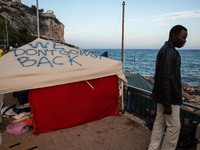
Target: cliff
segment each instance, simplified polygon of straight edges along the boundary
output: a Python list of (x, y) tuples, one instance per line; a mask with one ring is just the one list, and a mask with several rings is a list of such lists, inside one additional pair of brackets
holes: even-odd
[[(34, 37), (38, 36), (37, 35), (37, 18), (36, 7), (33, 5), (31, 8), (27, 6), (17, 2), (18, 3), (8, 0), (1, 0), (0, 3), (0, 19), (4, 21), (1, 21), (0, 30), (0, 39), (4, 38), (5, 39), (5, 20), (6, 22), (7, 20), (8, 27), (8, 31), (12, 32), (14, 34), (18, 33), (23, 34), (30, 35)], [(43, 13), (43, 9), (38, 10), (40, 11), (39, 15), (40, 21), (39, 20), (40, 26), (40, 33), (41, 37), (44, 37), (48, 39), (51, 39), (58, 42), (65, 42), (64, 39), (64, 26), (56, 17), (53, 13), (53, 11), (48, 11), (45, 13)], [(11, 35), (8, 37), (12, 37), (11, 33), (8, 33)]]

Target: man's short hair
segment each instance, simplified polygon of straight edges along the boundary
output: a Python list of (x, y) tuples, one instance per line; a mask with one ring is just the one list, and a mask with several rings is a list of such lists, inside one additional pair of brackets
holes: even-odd
[(169, 37), (172, 37), (174, 34), (177, 35), (183, 30), (187, 31), (187, 28), (183, 27), (185, 26), (179, 25), (174, 25), (176, 26), (172, 27), (169, 33)]

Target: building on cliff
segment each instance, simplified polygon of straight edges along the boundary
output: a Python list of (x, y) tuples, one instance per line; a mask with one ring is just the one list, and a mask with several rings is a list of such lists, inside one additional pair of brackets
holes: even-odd
[(44, 13), (42, 13), (42, 16), (55, 18), (57, 17), (54, 15), (54, 11), (52, 10), (48, 10)]

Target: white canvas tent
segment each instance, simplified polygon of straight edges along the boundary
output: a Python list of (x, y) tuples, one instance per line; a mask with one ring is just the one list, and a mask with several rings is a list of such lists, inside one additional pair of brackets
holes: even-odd
[(111, 59), (99, 56), (87, 51), (69, 47), (59, 43), (55, 43), (51, 41), (45, 40), (38, 38), (32, 42), (16, 49), (0, 58), (0, 94), (23, 90), (54, 86), (59, 85), (81, 81), (86, 81), (91, 79), (95, 79), (112, 75), (116, 75), (122, 80), (126, 82), (125, 76), (124, 76), (121, 62), (116, 61)]

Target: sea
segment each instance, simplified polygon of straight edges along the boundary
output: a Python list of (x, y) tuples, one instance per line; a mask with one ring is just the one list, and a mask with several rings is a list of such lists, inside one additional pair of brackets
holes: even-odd
[[(156, 58), (158, 51), (158, 49), (125, 49), (124, 52), (124, 60), (123, 67), (125, 71), (134, 71), (142, 75), (143, 76), (154, 76), (155, 68)], [(179, 52), (181, 57), (181, 74), (182, 82), (190, 85), (191, 86), (200, 86), (200, 49), (198, 50), (184, 49), (178, 49)], [(108, 52), (108, 57), (115, 60), (120, 61), (121, 61), (121, 53), (122, 55), (121, 49), (86, 49), (89, 51), (97, 55), (100, 55), (104, 53), (104, 52)]]

